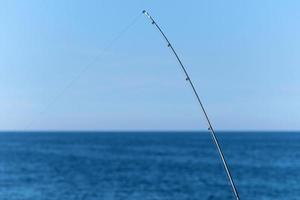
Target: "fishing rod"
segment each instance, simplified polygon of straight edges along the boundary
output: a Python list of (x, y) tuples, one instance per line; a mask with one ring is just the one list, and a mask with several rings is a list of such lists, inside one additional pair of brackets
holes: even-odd
[(141, 12), (146, 15), (151, 21), (162, 35), (165, 40), (166, 40), (167, 44), (167, 45), (172, 51), (186, 76), (186, 81), (188, 81), (196, 97), (205, 116), (206, 120), (208, 124), (208, 130), (210, 131), (213, 141), (215, 144), (224, 167), (226, 173), (230, 183), (234, 195), (236, 199), (236, 200), (240, 200), (239, 194), (236, 187), (231, 174), (223, 152), (221, 148), (214, 130), (207, 113), (194, 86), (193, 82), (192, 82), (188, 73), (182, 62), (179, 57), (172, 45), (160, 27), (145, 9)]

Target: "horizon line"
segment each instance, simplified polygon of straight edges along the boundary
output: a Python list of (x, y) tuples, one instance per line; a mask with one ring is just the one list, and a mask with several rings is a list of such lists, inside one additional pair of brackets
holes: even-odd
[[(15, 129), (17, 130), (0, 130), (0, 134), (2, 132), (125, 132), (123, 133), (130, 132), (209, 132), (209, 130), (203, 129), (198, 130), (180, 129), (176, 130), (172, 129), (161, 129), (163, 130), (155, 129), (128, 129), (97, 129), (93, 130), (85, 129), (79, 129), (75, 130), (69, 129), (45, 129), (37, 130), (39, 129), (27, 130), (21, 130)], [(216, 130), (216, 132), (300, 132), (300, 130), (295, 130), (279, 129), (275, 130), (269, 129), (240, 129), (236, 130), (224, 129), (219, 129), (221, 130)]]

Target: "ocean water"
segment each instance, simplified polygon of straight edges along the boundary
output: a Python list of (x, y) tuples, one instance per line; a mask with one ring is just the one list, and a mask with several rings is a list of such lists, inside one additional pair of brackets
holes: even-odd
[[(194, 200), (233, 199), (232, 192), (215, 148), (210, 137), (209, 133), (187, 132), (82, 132), (28, 132), (24, 133), (12, 132), (1, 132), (0, 137), (0, 200), (126, 200)], [(300, 133), (284, 132), (217, 132), (242, 200), (270, 200), (283, 199), (287, 200), (300, 199)]]

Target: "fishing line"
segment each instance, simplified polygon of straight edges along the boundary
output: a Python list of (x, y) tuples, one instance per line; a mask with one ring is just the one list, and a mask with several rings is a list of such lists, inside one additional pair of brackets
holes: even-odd
[[(93, 66), (103, 54), (111, 48), (125, 33), (137, 23), (140, 18), (142, 14), (139, 14), (126, 26), (119, 32), (116, 35), (112, 40), (108, 42), (106, 46), (95, 56), (93, 60), (92, 60), (79, 71), (77, 75), (72, 78), (56, 95), (52, 98), (38, 114), (40, 116), (46, 113), (49, 108), (55, 103), (59, 100), (59, 98), (63, 96), (73, 85), (77, 80)], [(34, 123), (37, 119), (33, 119), (24, 129), (25, 131), (31, 128)]]
[(179, 57), (172, 45), (160, 27), (149, 14), (147, 11), (143, 10), (142, 14), (144, 14), (150, 19), (152, 24), (156, 27), (163, 37), (167, 43), (167, 45), (172, 51), (180, 65), (186, 77), (186, 81), (188, 81), (193, 91), (202, 110), (208, 124), (208, 130), (210, 131), (213, 141), (214, 142), (217, 149), (226, 173), (229, 181), (232, 188), (233, 193), (236, 199), (236, 200), (240, 200), (239, 194), (236, 187), (234, 182), (223, 152), (221, 148), (214, 130), (207, 113), (198, 94), (190, 77), (187, 71)]

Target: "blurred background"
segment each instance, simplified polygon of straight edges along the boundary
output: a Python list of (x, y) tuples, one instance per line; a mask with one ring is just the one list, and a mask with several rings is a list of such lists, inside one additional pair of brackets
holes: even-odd
[[(216, 129), (227, 130), (298, 130), (300, 126), (299, 63), (299, 13), (300, 3), (296, 1), (217, 1), (92, 1), (11, 1), (1, 0), (0, 5), (0, 92), (0, 129), (5, 130), (189, 130), (207, 129), (195, 99), (177, 62), (158, 33), (145, 17), (140, 14), (143, 9), (148, 10), (162, 27), (181, 57), (191, 76)], [(126, 32), (122, 32), (134, 19), (138, 19)], [(82, 74), (82, 70), (92, 62), (91, 66)], [(115, 40), (121, 31), (121, 37)], [(108, 45), (107, 50), (102, 51)]]

